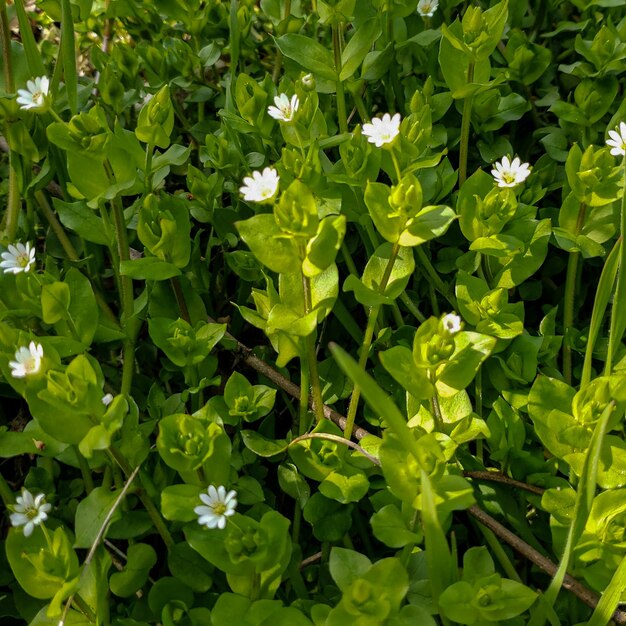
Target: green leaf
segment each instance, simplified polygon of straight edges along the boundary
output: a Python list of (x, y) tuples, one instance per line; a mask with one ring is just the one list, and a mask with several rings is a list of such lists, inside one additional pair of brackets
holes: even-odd
[(86, 240), (101, 245), (110, 245), (112, 242), (112, 236), (105, 227), (102, 219), (95, 214), (93, 209), (89, 208), (85, 202), (81, 201), (70, 203), (65, 202), (57, 198), (53, 198), (53, 205), (59, 216), (61, 223), (67, 228), (73, 231)]
[(150, 570), (155, 564), (157, 560), (157, 556), (154, 548), (147, 544), (138, 543), (129, 546), (127, 553), (127, 560), (123, 570), (112, 574), (109, 580), (110, 591), (117, 596), (126, 598), (131, 596), (144, 585), (148, 578)]
[(333, 546), (330, 553), (329, 564), (329, 569), (332, 577), (339, 588), (343, 591), (356, 580), (361, 577), (371, 568), (372, 564), (370, 560), (364, 555), (356, 551)]
[(67, 284), (58, 281), (50, 284), (43, 285), (41, 293), (41, 297), (42, 313), (44, 322), (48, 324), (53, 324), (67, 317), (67, 311), (69, 307), (70, 299), (70, 290)]
[(312, 72), (321, 78), (332, 81), (337, 81), (338, 79), (332, 55), (328, 49), (312, 39), (303, 35), (293, 33), (289, 33), (275, 39), (276, 44), (285, 57), (292, 59), (306, 69)]
[(284, 452), (287, 450), (287, 444), (285, 440), (271, 440), (264, 437), (255, 431), (246, 430), (242, 430), (241, 435), (244, 445), (250, 450), (259, 456), (268, 458)]
[(342, 52), (341, 59), (342, 67), (339, 78), (340, 81), (345, 81), (353, 75), (361, 64), (377, 39), (381, 33), (380, 21), (378, 17), (374, 17), (367, 20), (360, 25)]
[(292, 463), (287, 462), (280, 464), (277, 471), (280, 488), (288, 495), (296, 500), (301, 508), (304, 508), (310, 496), (311, 491), (307, 482), (299, 472), (297, 466)]
[(432, 384), (429, 380), (426, 372), (416, 367), (411, 350), (404, 346), (394, 346), (388, 350), (381, 352), (379, 357), (383, 366), (403, 388), (416, 398), (421, 399), (431, 398), (434, 394), (434, 388)]
[[(118, 494), (103, 487), (97, 487), (85, 498), (79, 502), (75, 516), (75, 528), (76, 536), (74, 546), (80, 548), (90, 548), (95, 540), (98, 533), (105, 519), (117, 498)], [(114, 513), (111, 521), (115, 521), (119, 519), (121, 514), (118, 508)]]
[(180, 484), (166, 486), (161, 493), (161, 511), (165, 519), (172, 521), (187, 522), (197, 520), (197, 516), (193, 509), (202, 504), (199, 496), (203, 489), (196, 485)]
[(259, 214), (247, 220), (236, 222), (236, 226), (242, 238), (254, 254), (258, 260), (270, 269), (278, 273), (292, 273), (300, 266), (301, 261), (297, 246), (294, 240), (286, 236), (276, 222), (273, 214)]
[(401, 512), (395, 504), (390, 504), (383, 507), (372, 516), (370, 520), (373, 534), (379, 541), (392, 548), (399, 548), (417, 543), (420, 539), (420, 535), (410, 530)]
[(400, 236), (398, 242), (402, 246), (406, 246), (411, 247), (420, 245), (434, 238), (439, 237), (445, 233), (450, 225), (456, 218), (455, 212), (448, 206), (439, 205), (437, 206), (427, 206), (420, 210), (416, 216), (409, 220), (407, 226)]
[(370, 485), (365, 473), (361, 470), (352, 467), (347, 464), (337, 470), (332, 472), (326, 476), (319, 486), (320, 493), (328, 498), (336, 500), (344, 504), (361, 500), (367, 494)]
[(167, 556), (168, 566), (171, 574), (178, 580), (197, 593), (204, 593), (211, 588), (213, 581), (212, 575), (213, 569), (204, 559), (185, 542), (174, 544), (169, 550)]

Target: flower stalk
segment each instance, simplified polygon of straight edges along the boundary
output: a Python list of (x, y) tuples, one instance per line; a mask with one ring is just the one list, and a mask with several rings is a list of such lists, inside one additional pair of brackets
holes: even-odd
[(342, 26), (339, 24), (333, 24), (332, 29), (332, 36), (335, 65), (335, 69), (337, 76), (336, 87), (337, 109), (338, 121), (340, 132), (344, 133), (348, 131), (347, 116), (344, 87), (343, 83), (339, 77), (342, 69), (342, 62), (341, 57), (342, 53), (341, 36), (341, 30)]
[[(360, 368), (364, 369), (367, 362), (376, 324), (382, 305), (373, 305), (369, 310), (367, 324), (362, 344), (358, 363)], [(360, 387), (355, 383), (350, 400), (344, 431), (344, 438), (350, 440), (352, 435), (356, 414), (361, 393)], [(401, 247), (397, 242), (392, 247), (391, 253), (384, 271), (378, 290), (380, 294), (384, 294), (392, 272), (395, 261), (400, 251)]]
[[(473, 94), (469, 94), (464, 100), (462, 116), (460, 142), (459, 165), (459, 188), (463, 185), (467, 177), (467, 166), (471, 117)], [(467, 73), (467, 84), (471, 84), (474, 79), (474, 62), (470, 60)]]

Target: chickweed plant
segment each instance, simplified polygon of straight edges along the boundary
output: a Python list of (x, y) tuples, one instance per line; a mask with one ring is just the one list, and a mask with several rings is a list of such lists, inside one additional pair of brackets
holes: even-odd
[(3, 626), (545, 626), (626, 624), (626, 455), (626, 243), (626, 5), (613, 0), (39, 0), (1, 0), (0, 15), (0, 620)]

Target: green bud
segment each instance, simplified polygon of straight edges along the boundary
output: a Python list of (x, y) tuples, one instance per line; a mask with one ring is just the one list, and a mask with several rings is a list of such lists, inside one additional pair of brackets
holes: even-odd
[(317, 232), (319, 220), (316, 201), (308, 188), (298, 180), (294, 180), (281, 197), (274, 209), (274, 216), (277, 224), (285, 233), (294, 237), (309, 239), (313, 237)]
[(412, 175), (405, 175), (397, 185), (391, 188), (391, 192), (389, 198), (389, 203), (393, 211), (392, 216), (401, 216), (412, 217), (418, 213), (422, 207), (422, 188), (417, 178)]

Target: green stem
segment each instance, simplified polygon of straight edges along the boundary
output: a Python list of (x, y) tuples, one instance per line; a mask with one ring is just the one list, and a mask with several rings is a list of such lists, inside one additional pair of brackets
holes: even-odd
[[(475, 410), (481, 420), (483, 417), (483, 389), (482, 366), (479, 366), (475, 379)], [(476, 455), (480, 463), (483, 464), (483, 443), (482, 439), (477, 439), (476, 444)]]
[(10, 94), (15, 93), (15, 88), (13, 74), (11, 48), (11, 34), (6, 5), (6, 0), (0, 1), (0, 40), (2, 48), (3, 66), (5, 87), (5, 91)]
[[(282, 52), (277, 48), (272, 75), (272, 81), (274, 84), (278, 83), (282, 66), (283, 56)], [(291, 0), (285, 0), (284, 5), (283, 19), (285, 24), (287, 19), (291, 13)], [(284, 28), (280, 28), (277, 34), (280, 35), (284, 34)]]
[[(359, 368), (364, 369), (367, 362), (377, 319), (381, 309), (381, 305), (375, 305), (370, 308), (359, 359)], [(350, 400), (344, 431), (344, 436), (347, 440), (351, 438), (361, 392), (360, 387), (355, 383)], [(388, 283), (396, 259), (399, 253), (401, 246), (396, 242), (392, 248), (379, 288), (379, 293), (383, 295)]]
[(620, 236), (621, 242), (617, 275), (616, 287), (611, 314), (607, 360), (605, 366), (605, 375), (610, 375), (612, 371), (612, 362), (618, 347), (621, 343), (622, 337), (624, 332), (625, 318), (623, 311), (620, 315), (626, 293), (626, 246), (624, 243), (626, 235), (626, 155), (623, 160), (623, 169), (624, 173), (620, 219)]
[(151, 194), (152, 188), (152, 163), (154, 148), (153, 144), (146, 144), (146, 151), (144, 173), (144, 191), (145, 195)]
[(426, 317), (422, 314), (420, 310), (406, 293), (407, 292), (403, 292), (400, 296), (401, 301), (412, 315), (421, 323), (426, 322)]
[[(123, 345), (123, 362), (121, 394), (130, 395), (134, 370), (135, 346), (135, 337), (139, 329), (138, 325), (131, 330), (129, 323), (134, 313), (134, 301), (132, 280), (129, 276), (125, 276), (120, 273), (119, 278), (120, 298), (122, 309), (121, 323), (126, 335)], [(117, 253), (120, 263), (130, 259), (127, 231), (122, 205), (119, 198), (113, 198), (111, 202), (114, 222), (116, 233)], [(109, 163), (105, 160), (105, 168), (111, 183), (115, 182), (113, 171)]]
[[(50, 226), (70, 261), (76, 262), (80, 261), (79, 256), (61, 224), (58, 220), (49, 203), (45, 195), (42, 191), (37, 191), (34, 195), (40, 207)], [(117, 324), (117, 318), (106, 302), (100, 291), (94, 287), (94, 294), (98, 305), (101, 310), (109, 320)]]
[(72, 600), (72, 601), (77, 607), (87, 618), (91, 623), (96, 623), (97, 617), (94, 613), (91, 608), (79, 595), (75, 595)]
[(435, 269), (421, 246), (417, 246), (415, 249), (419, 260), (435, 288), (440, 292), (452, 307), (455, 311), (457, 308), (456, 300)]
[[(564, 299), (563, 328), (564, 335), (567, 335), (568, 330), (572, 328), (574, 320), (574, 308), (576, 292), (576, 282), (578, 267), (578, 263), (580, 255), (578, 251), (572, 251), (569, 255), (566, 276)], [(566, 383), (572, 385), (572, 349), (568, 342), (567, 336), (563, 337), (563, 372)]]
[(5, 507), (15, 502), (15, 498), (13, 492), (0, 472), (0, 498), (3, 502)]
[(87, 495), (88, 495), (92, 492), (94, 488), (94, 484), (92, 475), (88, 463), (85, 458), (81, 453), (77, 445), (73, 445), (75, 453), (79, 466)]
[(15, 242), (17, 234), (21, 205), (19, 187), (19, 182), (16, 165), (19, 160), (18, 154), (11, 149), (9, 151), (9, 180), (8, 197), (5, 218), (5, 234), (8, 241)]
[[(315, 333), (315, 331), (305, 338), (306, 346), (306, 355), (308, 366), (315, 413), (317, 422), (323, 421), (324, 417), (323, 402), (317, 364)], [(311, 283), (309, 278), (303, 275), (303, 285), (305, 305), (305, 315), (307, 315), (313, 310), (312, 305)]]
[[(470, 128), (473, 94), (469, 94), (464, 100), (461, 127), (460, 143), (459, 166), (459, 187), (461, 187), (467, 178), (467, 166)], [(470, 61), (467, 74), (467, 84), (473, 83), (474, 78), (474, 62)]]
[[(5, 215), (5, 236), (11, 242), (15, 241), (17, 235), (19, 216), (21, 206), (17, 168), (19, 161), (17, 153), (9, 149), (9, 182), (7, 208)], [(1, 0), (0, 5), (0, 41), (2, 49), (5, 91), (11, 93), (15, 92), (15, 87), (13, 73), (11, 47), (11, 33), (5, 0)]]
[(395, 152), (392, 147), (390, 151), (391, 156), (396, 174), (399, 183), (402, 177), (401, 171)]
[(332, 29), (333, 50), (334, 52), (335, 68), (338, 78), (336, 82), (337, 110), (340, 133), (344, 133), (348, 131), (347, 116), (344, 87), (343, 83), (339, 78), (342, 67), (341, 54), (342, 56), (341, 43), (341, 24), (333, 24)]
[(306, 358), (300, 358), (300, 401), (299, 412), (298, 435), (301, 435), (306, 432), (308, 425), (308, 411), (310, 387), (310, 370)]
[[(137, 494), (151, 519), (155, 528), (162, 538), (168, 550), (174, 545), (174, 541), (160, 513), (152, 500), (145, 491), (142, 485), (141, 477), (137, 474), (136, 481), (139, 487)], [(107, 451), (124, 473), (128, 477), (132, 476), (134, 471), (125, 457), (116, 447), (110, 446)]]
[(178, 276), (176, 276), (172, 278), (171, 277), (170, 281), (180, 312), (181, 316), (187, 323), (191, 323), (191, 320), (183, 290)]

